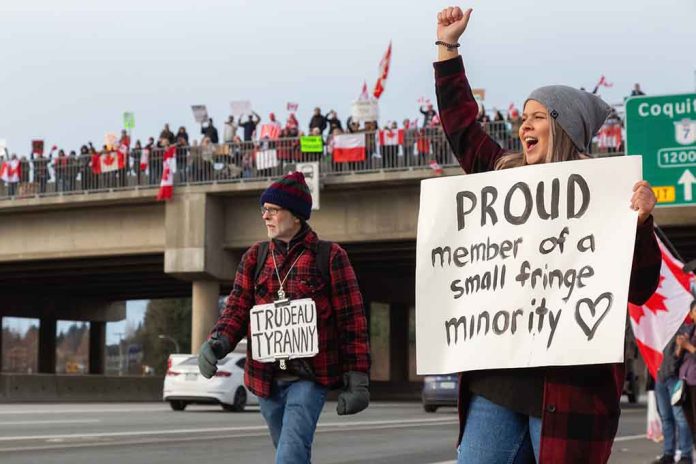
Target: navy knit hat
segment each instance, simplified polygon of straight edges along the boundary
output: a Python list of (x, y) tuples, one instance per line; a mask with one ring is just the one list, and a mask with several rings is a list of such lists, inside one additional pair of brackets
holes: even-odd
[(298, 217), (304, 220), (309, 220), (312, 206), (312, 199), (310, 191), (305, 181), (304, 173), (300, 172), (294, 172), (285, 176), (279, 180), (271, 184), (262, 194), (260, 200), (261, 206), (265, 203), (269, 203), (277, 205), (290, 211)]

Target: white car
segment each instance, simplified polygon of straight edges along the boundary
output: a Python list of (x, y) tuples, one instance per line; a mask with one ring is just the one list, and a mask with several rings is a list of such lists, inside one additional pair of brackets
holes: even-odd
[(218, 362), (218, 370), (214, 377), (207, 379), (201, 375), (199, 371), (197, 355), (188, 354), (184, 355), (178, 354), (170, 355), (168, 362), (169, 366), (165, 377), (163, 391), (163, 399), (170, 403), (171, 408), (176, 411), (184, 410), (188, 404), (220, 404), (224, 410), (239, 412), (244, 410), (246, 405), (258, 405), (258, 398), (244, 386), (244, 367), (246, 359), (246, 345), (241, 343), (236, 350)]

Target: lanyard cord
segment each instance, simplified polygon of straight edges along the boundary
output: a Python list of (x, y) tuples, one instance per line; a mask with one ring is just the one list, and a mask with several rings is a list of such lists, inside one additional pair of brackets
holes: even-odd
[[(290, 267), (285, 277), (281, 280), (278, 268), (275, 257), (274, 251), (271, 250), (272, 257), (274, 265), (276, 275), (279, 282), (280, 289), (278, 293), (281, 295), (285, 294), (283, 286), (289, 275), (296, 264), (304, 252), (306, 250), (302, 250)], [(284, 298), (282, 295), (280, 299)]]

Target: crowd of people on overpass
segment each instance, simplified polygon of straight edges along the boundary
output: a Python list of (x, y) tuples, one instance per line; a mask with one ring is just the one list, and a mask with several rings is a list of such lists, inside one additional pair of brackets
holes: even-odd
[[(282, 173), (284, 165), (298, 162), (319, 161), (330, 171), (339, 172), (411, 167), (431, 167), (440, 174), (443, 166), (456, 164), (443, 132), (439, 116), (430, 101), (424, 100), (419, 109), (423, 119), (404, 119), (401, 123), (390, 121), (380, 127), (378, 121), (358, 121), (349, 116), (344, 122), (334, 109), (325, 114), (319, 107), (315, 108), (306, 130), (302, 130), (294, 112), (289, 113), (283, 125), (272, 112), (265, 121), (257, 112), (242, 118), (228, 117), (220, 132), (211, 118), (201, 125), (198, 140), (183, 125), (174, 132), (167, 123), (156, 137), (133, 141), (125, 129), (118, 138), (98, 147), (89, 141), (77, 150), (67, 150), (54, 146), (46, 153), (41, 145), (33, 147), (31, 154), (2, 153), (0, 177), (4, 182), (5, 196), (28, 196), (37, 194), (160, 185), (163, 168), (163, 154), (171, 145), (176, 147), (177, 174), (174, 180), (178, 183), (212, 182), (243, 178), (268, 177)], [(500, 145), (511, 151), (520, 150), (520, 140), (516, 135), (523, 120), (519, 109), (511, 103), (505, 114), (497, 108), (487, 111), (483, 104), (479, 104), (478, 121)], [(623, 151), (623, 121), (614, 110), (593, 141), (593, 152), (610, 153)], [(341, 147), (336, 144), (344, 134), (360, 135), (360, 154), (347, 158), (341, 156)], [(635, 92), (642, 92), (637, 83)]]

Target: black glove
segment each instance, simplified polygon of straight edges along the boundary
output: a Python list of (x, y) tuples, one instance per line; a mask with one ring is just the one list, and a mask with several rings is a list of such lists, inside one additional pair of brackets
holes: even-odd
[(231, 346), (229, 341), (226, 337), (217, 333), (202, 344), (199, 350), (198, 361), (199, 369), (202, 375), (206, 378), (210, 378), (216, 373), (217, 369), (216, 365), (218, 360), (224, 358), (231, 350)]
[(369, 384), (368, 375), (362, 372), (352, 371), (344, 373), (344, 388), (338, 396), (337, 411), (338, 415), (344, 415), (355, 414), (367, 408), (369, 404), (369, 393), (368, 388)]

